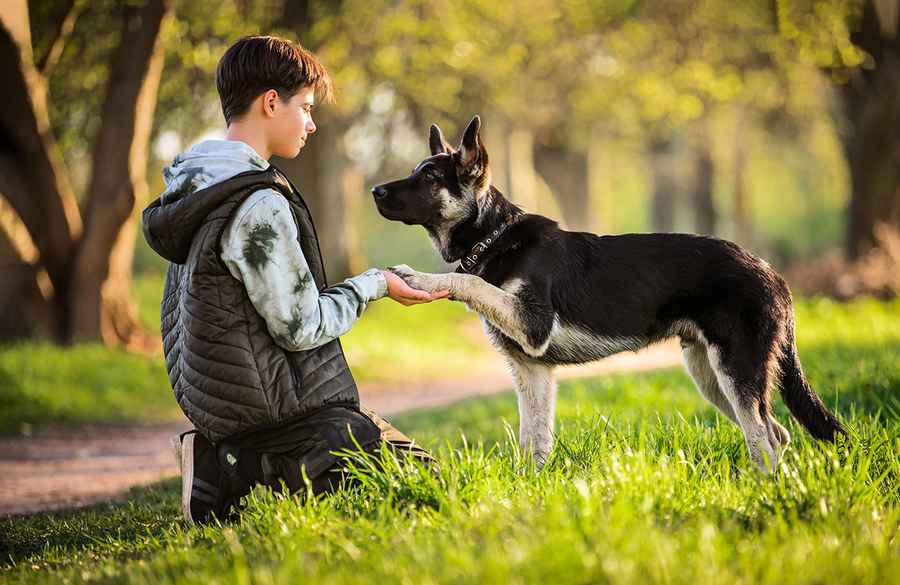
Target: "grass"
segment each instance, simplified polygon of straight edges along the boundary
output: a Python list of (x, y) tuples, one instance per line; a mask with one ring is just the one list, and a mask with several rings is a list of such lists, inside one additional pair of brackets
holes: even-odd
[(85, 345), (68, 349), (48, 344), (26, 343), (0, 349), (0, 432), (19, 432), (36, 423), (79, 423), (125, 421), (156, 422), (173, 418), (177, 413), (177, 406), (169, 388), (164, 363), (161, 358), (150, 358), (96, 345)]
[(845, 305), (813, 300), (798, 309), (800, 353), (813, 384), (853, 430), (852, 446), (816, 444), (777, 407), (794, 440), (776, 477), (762, 478), (753, 473), (740, 433), (704, 403), (681, 371), (615, 376), (564, 384), (560, 391), (557, 446), (546, 468), (539, 472), (519, 456), (507, 427), (516, 421), (514, 398), (509, 395), (465, 401), (449, 408), (408, 413), (393, 420), (398, 427), (429, 444), (441, 457), (438, 475), (403, 464), (378, 473), (357, 462), (360, 486), (326, 498), (294, 498), (262, 491), (253, 493), (239, 522), (203, 528), (186, 528), (178, 518), (178, 484), (173, 480), (132, 492), (126, 501), (76, 511), (0, 520), (0, 578), (12, 583), (360, 583), (383, 582), (424, 583), (893, 583), (900, 579), (900, 304), (863, 301)]

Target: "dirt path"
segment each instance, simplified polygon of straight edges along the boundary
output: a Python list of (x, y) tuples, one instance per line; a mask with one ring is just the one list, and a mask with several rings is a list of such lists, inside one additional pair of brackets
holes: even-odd
[[(142, 427), (128, 426), (87, 426), (75, 428), (40, 428), (32, 436), (0, 438), (0, 516), (29, 513), (80, 506), (115, 498), (134, 486), (152, 483), (178, 474), (168, 438), (189, 427), (187, 421), (168, 424)], [(399, 389), (397, 384), (371, 384), (360, 387), (361, 398), (364, 405), (386, 416), (414, 409), (442, 406), (464, 398), (498, 393), (512, 388), (510, 377), (499, 359), (487, 372), (475, 378), (463, 378), (450, 381), (430, 381)], [(680, 364), (680, 352), (676, 342), (650, 346), (638, 353), (620, 354), (591, 365), (560, 369), (559, 377), (563, 379), (592, 376), (613, 372), (650, 370)]]

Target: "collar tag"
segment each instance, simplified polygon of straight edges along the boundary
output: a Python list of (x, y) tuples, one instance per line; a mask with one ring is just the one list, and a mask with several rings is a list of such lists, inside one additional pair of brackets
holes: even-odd
[(481, 240), (473, 246), (470, 250), (460, 261), (459, 272), (470, 272), (476, 266), (483, 254), (499, 237), (507, 229), (508, 223), (495, 230), (489, 235)]

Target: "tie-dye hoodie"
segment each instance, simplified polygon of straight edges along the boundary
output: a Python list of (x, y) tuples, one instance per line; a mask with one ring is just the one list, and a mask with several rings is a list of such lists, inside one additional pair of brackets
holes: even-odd
[[(286, 199), (271, 188), (254, 192), (240, 205), (226, 227), (222, 239), (221, 258), (233, 276), (243, 283), (256, 310), (264, 319), (274, 340), (286, 350), (297, 351), (318, 347), (346, 333), (361, 315), (369, 302), (384, 297), (387, 292), (387, 283), (381, 271), (373, 269), (322, 290), (318, 290), (297, 239), (297, 228)], [(167, 188), (160, 200), (165, 203), (166, 194), (187, 188), (196, 191), (230, 178), (242, 172), (267, 169), (270, 164), (245, 142), (224, 140), (206, 140), (175, 157), (173, 164), (165, 168), (163, 173)]]

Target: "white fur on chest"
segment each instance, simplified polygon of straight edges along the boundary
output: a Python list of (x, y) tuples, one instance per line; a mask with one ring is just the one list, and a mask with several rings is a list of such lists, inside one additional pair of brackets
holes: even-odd
[[(554, 315), (554, 322), (549, 336), (541, 348), (538, 355), (549, 353), (554, 360), (572, 363), (583, 363), (597, 360), (624, 351), (636, 351), (646, 346), (650, 340), (641, 336), (609, 336), (601, 335), (574, 325), (562, 323), (558, 315)], [(481, 314), (482, 325), (492, 345), (506, 355), (508, 348), (504, 342), (502, 332)], [(521, 279), (514, 278), (502, 284), (499, 288), (511, 295), (516, 295), (526, 283)]]
[(609, 336), (599, 335), (579, 327), (568, 324), (562, 324), (557, 315), (551, 333), (548, 351), (579, 363), (596, 360), (624, 351), (636, 351), (646, 346), (648, 342), (647, 338), (636, 336)]

